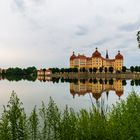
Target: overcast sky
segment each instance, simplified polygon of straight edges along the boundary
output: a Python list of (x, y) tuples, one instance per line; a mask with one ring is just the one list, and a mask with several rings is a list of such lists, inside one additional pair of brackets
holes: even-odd
[(114, 57), (119, 49), (124, 56), (125, 60), (125, 66), (136, 65), (140, 65), (140, 51), (137, 44), (136, 35), (137, 31), (140, 30), (140, 0), (72, 0), (1, 0), (0, 3), (0, 64), (2, 68), (13, 67), (17, 66), (21, 67), (25, 67), (34, 65), (38, 68), (51, 67), (69, 67), (69, 57), (74, 50), (77, 55), (79, 53), (91, 56), (97, 46), (103, 57), (107, 48), (108, 49), (110, 58), (114, 58)]

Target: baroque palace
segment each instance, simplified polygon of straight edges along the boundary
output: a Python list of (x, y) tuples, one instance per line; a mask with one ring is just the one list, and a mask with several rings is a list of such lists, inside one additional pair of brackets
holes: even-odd
[(123, 63), (123, 55), (119, 53), (121, 52), (119, 50), (118, 53), (115, 57), (114, 59), (109, 59), (108, 51), (106, 51), (106, 58), (102, 57), (100, 52), (99, 52), (97, 48), (96, 47), (95, 53), (94, 51), (91, 57), (87, 57), (84, 55), (80, 55), (79, 53), (77, 57), (73, 51), (73, 53), (71, 57), (70, 58), (70, 68), (79, 68), (77, 69), (84, 68), (88, 69), (90, 68), (94, 68), (94, 67), (98, 69), (101, 67), (103, 68), (107, 67), (105, 68), (113, 67), (115, 71), (120, 70), (122, 69)]
[(74, 99), (75, 95), (82, 96), (87, 95), (85, 94), (91, 93), (93, 97), (97, 100), (103, 95), (101, 94), (105, 92), (107, 95), (108, 97), (109, 91), (114, 91), (119, 98), (123, 95), (124, 89), (123, 85), (122, 84), (122, 80), (120, 79), (114, 79), (112, 84), (109, 84), (109, 83), (108, 79), (106, 84), (105, 81), (106, 81), (104, 78), (102, 83), (99, 81), (102, 79), (98, 79), (96, 83), (92, 82), (92, 83), (88, 81), (88, 80), (84, 82), (84, 83), (79, 80), (78, 79), (78, 83), (70, 83), (70, 92), (72, 95)]

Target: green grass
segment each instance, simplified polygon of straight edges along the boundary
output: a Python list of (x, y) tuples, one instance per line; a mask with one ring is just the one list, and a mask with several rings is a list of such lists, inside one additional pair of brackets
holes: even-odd
[(25, 112), (22, 104), (16, 94), (13, 92), (11, 96), (7, 106), (4, 106), (4, 110), (1, 116), (0, 121), (0, 139), (3, 140), (139, 140), (140, 138), (140, 96), (133, 91), (128, 96), (126, 100), (116, 104), (111, 110), (111, 111), (107, 113), (102, 103), (100, 106), (100, 109), (93, 106), (93, 107), (89, 112), (83, 109), (78, 112), (76, 112), (71, 108), (66, 107), (64, 111), (60, 111), (55, 103), (51, 97), (47, 106), (43, 101), (41, 106), (38, 110), (35, 106), (28, 117)]

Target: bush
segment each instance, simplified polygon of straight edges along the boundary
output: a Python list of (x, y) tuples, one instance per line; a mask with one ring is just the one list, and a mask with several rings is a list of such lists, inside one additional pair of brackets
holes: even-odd
[(103, 103), (99, 104), (95, 107), (95, 105), (89, 112), (83, 109), (78, 112), (76, 112), (71, 108), (66, 107), (64, 111), (61, 113), (54, 101), (50, 98), (49, 104), (47, 106), (43, 101), (41, 107), (38, 112), (35, 106), (31, 113), (27, 118), (22, 104), (15, 93), (13, 92), (7, 106), (5, 107), (0, 120), (0, 139), (5, 140), (76, 140), (98, 140), (102, 139), (107, 140), (126, 140), (124, 139), (131, 140), (140, 139), (140, 130), (139, 132), (140, 124), (140, 98), (133, 90), (132, 92), (125, 101), (123, 100), (119, 103), (118, 103), (109, 111), (105, 108)]

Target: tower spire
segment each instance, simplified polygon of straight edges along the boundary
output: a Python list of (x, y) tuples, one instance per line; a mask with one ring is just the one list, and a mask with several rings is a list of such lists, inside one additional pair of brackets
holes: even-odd
[(106, 59), (109, 59), (108, 50), (106, 50)]

